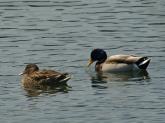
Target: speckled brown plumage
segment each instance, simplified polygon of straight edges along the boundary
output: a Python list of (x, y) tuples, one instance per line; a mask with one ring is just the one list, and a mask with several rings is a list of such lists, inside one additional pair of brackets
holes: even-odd
[(52, 70), (39, 70), (39, 67), (35, 64), (28, 64), (25, 68), (25, 69), (21, 75), (22, 75), (21, 81), (23, 86), (26, 88), (39, 88), (43, 86), (57, 86), (61, 85), (66, 84), (66, 83), (70, 78), (69, 74), (67, 73), (62, 73)]

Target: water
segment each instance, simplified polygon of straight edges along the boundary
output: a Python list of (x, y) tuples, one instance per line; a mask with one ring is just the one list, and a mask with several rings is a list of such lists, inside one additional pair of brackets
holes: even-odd
[[(110, 122), (117, 123), (163, 123), (165, 119), (165, 79), (164, 75), (165, 49), (165, 1), (163, 0), (86, 0), (1, 0), (0, 3), (0, 89), (0, 121), (4, 123), (32, 123), (36, 122), (45, 123), (110, 123)], [(109, 55), (121, 53), (143, 55), (149, 56), (152, 60), (147, 73), (113, 74), (98, 75), (94, 72), (90, 72), (86, 71), (85, 66), (90, 53), (92, 49), (97, 47), (105, 49)], [(72, 74), (72, 78), (67, 84), (72, 87), (65, 91), (52, 91), (40, 92), (36, 94), (28, 92), (21, 87), (19, 74), (24, 68), (27, 63), (36, 63), (41, 69), (45, 68), (68, 72)]]

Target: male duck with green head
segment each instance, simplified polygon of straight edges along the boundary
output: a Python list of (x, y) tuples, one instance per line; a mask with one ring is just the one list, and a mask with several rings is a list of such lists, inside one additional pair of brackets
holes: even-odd
[(121, 54), (117, 55), (113, 55), (109, 57), (108, 58), (106, 52), (102, 49), (97, 48), (97, 49), (92, 50), (90, 58), (88, 63), (88, 67), (94, 62), (96, 61), (95, 68), (96, 71), (99, 72), (125, 72), (139, 70), (146, 70), (150, 62), (150, 59), (147, 57), (143, 56), (127, 55)]

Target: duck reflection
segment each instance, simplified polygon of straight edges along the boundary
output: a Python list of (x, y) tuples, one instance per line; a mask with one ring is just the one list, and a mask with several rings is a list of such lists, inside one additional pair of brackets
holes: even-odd
[(92, 85), (93, 87), (97, 86), (98, 88), (98, 86), (102, 88), (105, 88), (105, 86), (100, 86), (98, 85), (103, 84), (108, 82), (112, 82), (116, 81), (116, 82), (120, 81), (118, 82), (123, 81), (123, 82), (126, 81), (140, 81), (144, 80), (149, 79), (149, 75), (147, 71), (146, 70), (144, 71), (136, 71), (128, 72), (112, 73), (104, 73), (106, 72), (102, 73), (104, 72), (100, 73), (96, 73), (95, 75), (89, 75), (91, 76), (91, 80), (93, 85)]
[(66, 83), (65, 85), (55, 86), (48, 86), (46, 85), (38, 87), (32, 88), (22, 88), (28, 93), (26, 95), (30, 97), (33, 97), (38, 96), (42, 94), (54, 94), (59, 92), (64, 93), (68, 93), (68, 92), (71, 88), (71, 86), (68, 86)]

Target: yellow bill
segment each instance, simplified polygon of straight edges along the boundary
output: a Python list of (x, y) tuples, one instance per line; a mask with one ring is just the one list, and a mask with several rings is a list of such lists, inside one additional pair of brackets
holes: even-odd
[(89, 67), (94, 61), (90, 58), (88, 61), (87, 67)]

